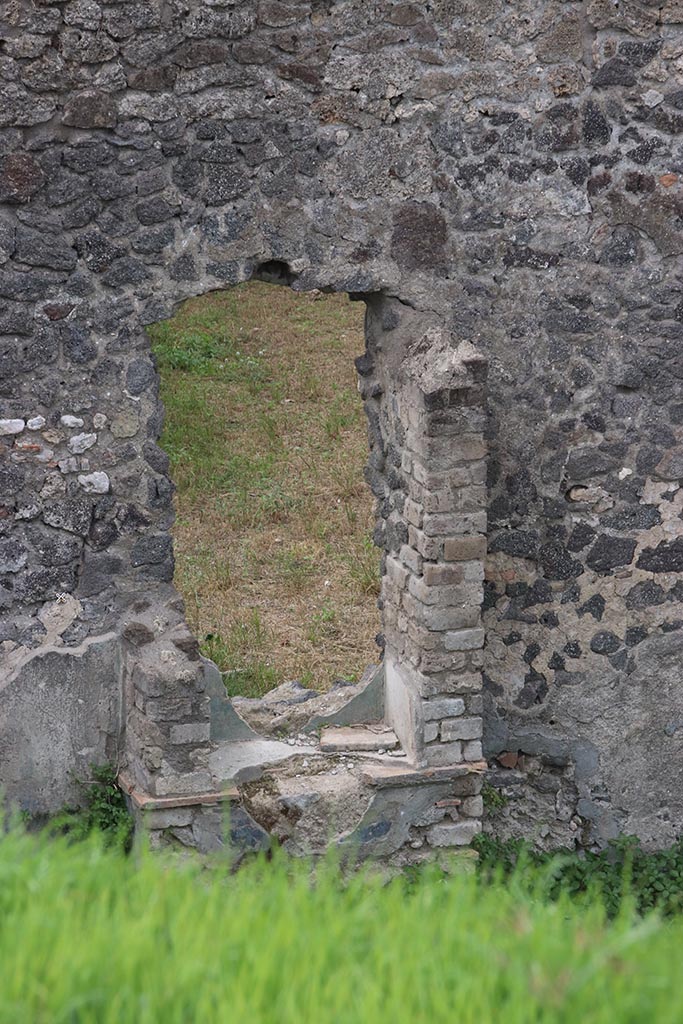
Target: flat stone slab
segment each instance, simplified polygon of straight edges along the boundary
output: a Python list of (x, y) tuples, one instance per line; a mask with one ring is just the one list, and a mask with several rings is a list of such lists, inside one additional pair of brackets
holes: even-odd
[(435, 783), (444, 783), (463, 778), (471, 774), (482, 774), (488, 766), (485, 761), (458, 764), (446, 767), (420, 769), (403, 764), (371, 763), (364, 765), (363, 776), (363, 781), (378, 788), (425, 785)]
[(249, 781), (258, 778), (264, 768), (298, 755), (311, 755), (312, 750), (311, 746), (292, 745), (278, 741), (259, 738), (240, 742), (221, 742), (209, 758), (209, 771), (223, 784)]
[(392, 750), (398, 747), (398, 740), (393, 730), (388, 726), (381, 724), (325, 728), (321, 734), (320, 749), (327, 753), (351, 751), (369, 751)]
[(146, 811), (167, 810), (174, 810), (180, 808), (191, 808), (201, 806), (209, 806), (239, 800), (238, 790), (233, 787), (217, 791), (199, 794), (183, 795), (173, 795), (161, 797), (150, 795), (136, 786), (127, 772), (123, 771), (118, 775), (118, 783), (121, 788), (128, 796), (136, 808)]

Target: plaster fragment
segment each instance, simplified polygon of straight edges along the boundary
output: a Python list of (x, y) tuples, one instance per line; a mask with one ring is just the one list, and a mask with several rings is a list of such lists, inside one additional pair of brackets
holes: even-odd
[(0, 436), (7, 436), (19, 434), (24, 430), (26, 425), (24, 419), (0, 419)]
[(85, 433), (74, 436), (68, 443), (68, 447), (69, 451), (75, 454), (80, 454), (94, 446), (97, 440), (97, 434), (93, 433)]
[(655, 107), (662, 103), (664, 99), (664, 95), (656, 89), (650, 89), (642, 95), (642, 99), (645, 105), (651, 108)]
[(103, 494), (108, 493), (110, 485), (110, 481), (107, 474), (101, 471), (97, 471), (92, 473), (78, 476), (78, 482), (87, 493)]

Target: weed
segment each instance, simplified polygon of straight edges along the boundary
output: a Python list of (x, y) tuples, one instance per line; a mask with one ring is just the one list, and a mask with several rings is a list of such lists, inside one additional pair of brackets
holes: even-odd
[(481, 792), (484, 806), (488, 812), (493, 813), (503, 809), (508, 803), (507, 797), (498, 790), (493, 787), (490, 783), (484, 782)]
[(362, 545), (348, 552), (345, 557), (348, 573), (353, 583), (363, 595), (379, 595), (380, 589), (380, 574), (379, 567), (380, 555), (371, 538), (366, 535), (363, 539)]
[(201, 644), (202, 652), (213, 661), (222, 672), (226, 688), (230, 696), (240, 695), (250, 697), (261, 696), (280, 683), (275, 668), (261, 654), (268, 644), (268, 636), (257, 610), (253, 609), (249, 617), (233, 623), (226, 635), (208, 633)]
[(223, 673), (224, 681), (228, 695), (232, 697), (237, 696), (242, 696), (250, 698), (258, 698), (275, 688), (281, 682), (274, 667), (260, 660), (256, 660), (239, 668), (234, 668)]
[(116, 845), (128, 852), (132, 844), (133, 822), (127, 808), (123, 794), (117, 783), (117, 769), (111, 764), (97, 765), (93, 763), (90, 767), (91, 778), (87, 780), (75, 779), (83, 798), (83, 806), (67, 806), (51, 819), (48, 828), (51, 834), (65, 834), (75, 841), (81, 841), (95, 831), (101, 834), (107, 845)]
[(311, 618), (308, 635), (310, 642), (315, 646), (339, 635), (339, 628), (337, 620), (337, 612), (329, 603), (325, 603), (319, 612), (314, 613)]
[(540, 877), (544, 879), (546, 898), (556, 900), (565, 895), (597, 894), (611, 917), (617, 914), (625, 897), (631, 898), (640, 913), (656, 908), (667, 914), (679, 913), (683, 907), (683, 839), (664, 851), (644, 852), (636, 837), (622, 837), (609, 843), (606, 849), (596, 852), (580, 852), (565, 850), (549, 852), (538, 851), (524, 841), (512, 840), (502, 841), (483, 833), (473, 843), (479, 854), (479, 869), (484, 878), (516, 876), (536, 886)]
[(324, 429), (328, 439), (332, 440), (336, 439), (341, 435), (343, 431), (348, 429), (353, 425), (355, 417), (352, 410), (349, 409), (348, 396), (337, 392), (332, 402), (328, 408), (324, 421)]
[(317, 571), (317, 565), (315, 559), (311, 556), (303, 555), (294, 550), (288, 549), (275, 554), (274, 569), (282, 583), (290, 592), (299, 593), (311, 582)]
[(160, 368), (187, 371), (203, 374), (212, 371), (214, 362), (226, 346), (209, 334), (201, 332), (185, 332), (181, 339), (176, 336), (168, 322), (155, 327), (155, 348)]

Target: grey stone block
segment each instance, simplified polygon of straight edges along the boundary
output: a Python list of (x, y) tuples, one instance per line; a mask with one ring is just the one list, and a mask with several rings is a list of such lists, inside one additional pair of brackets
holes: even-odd
[(462, 821), (454, 824), (438, 824), (431, 827), (427, 833), (427, 842), (434, 847), (457, 847), (469, 845), (474, 838), (481, 832), (481, 821)]
[(481, 738), (482, 732), (482, 719), (478, 717), (476, 718), (460, 718), (450, 719), (442, 722), (441, 727), (441, 737), (444, 742), (450, 742), (454, 740), (477, 740)]
[(447, 651), (458, 651), (475, 650), (483, 647), (485, 638), (484, 630), (480, 628), (473, 628), (450, 632), (446, 632), (444, 640), (444, 644)]
[[(431, 721), (449, 718), (454, 718), (464, 713), (465, 709), (465, 702), (460, 698), (446, 698), (444, 699), (434, 699), (425, 701), (423, 705), (423, 712), (425, 721)], [(467, 737), (460, 737), (454, 736), (455, 739)]]

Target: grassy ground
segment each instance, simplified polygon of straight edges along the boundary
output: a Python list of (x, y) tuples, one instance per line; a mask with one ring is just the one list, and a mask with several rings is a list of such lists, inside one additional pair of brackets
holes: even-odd
[(177, 486), (176, 582), (186, 601), (189, 620), (207, 653), (225, 672), (229, 692), (255, 696), (291, 678), (324, 690), (338, 677), (355, 678), (378, 655), (374, 638), (380, 627), (376, 603), (379, 582), (378, 555), (371, 543), (372, 498), (362, 476), (368, 448), (364, 415), (357, 391), (353, 358), (363, 351), (363, 307), (342, 296), (299, 296), (285, 288), (254, 283), (187, 302), (174, 318), (150, 329), (160, 369), (167, 421), (161, 443), (171, 458), (173, 478)]
[(243, 1024), (372, 1024), (386, 1020), (398, 1024), (626, 1024), (681, 1022), (680, 970), (683, 918), (637, 917), (626, 907), (610, 922), (598, 901), (546, 901), (540, 883), (535, 892), (512, 877), (503, 884), (482, 882), (474, 876), (419, 872), (409, 886), (403, 878), (384, 886), (378, 877), (355, 876), (343, 883), (332, 865), (321, 865), (314, 878), (305, 863), (289, 864), (282, 859), (253, 864), (231, 878), (224, 872), (135, 855), (127, 859), (92, 842), (75, 846), (14, 833), (0, 837), (0, 1024)]

